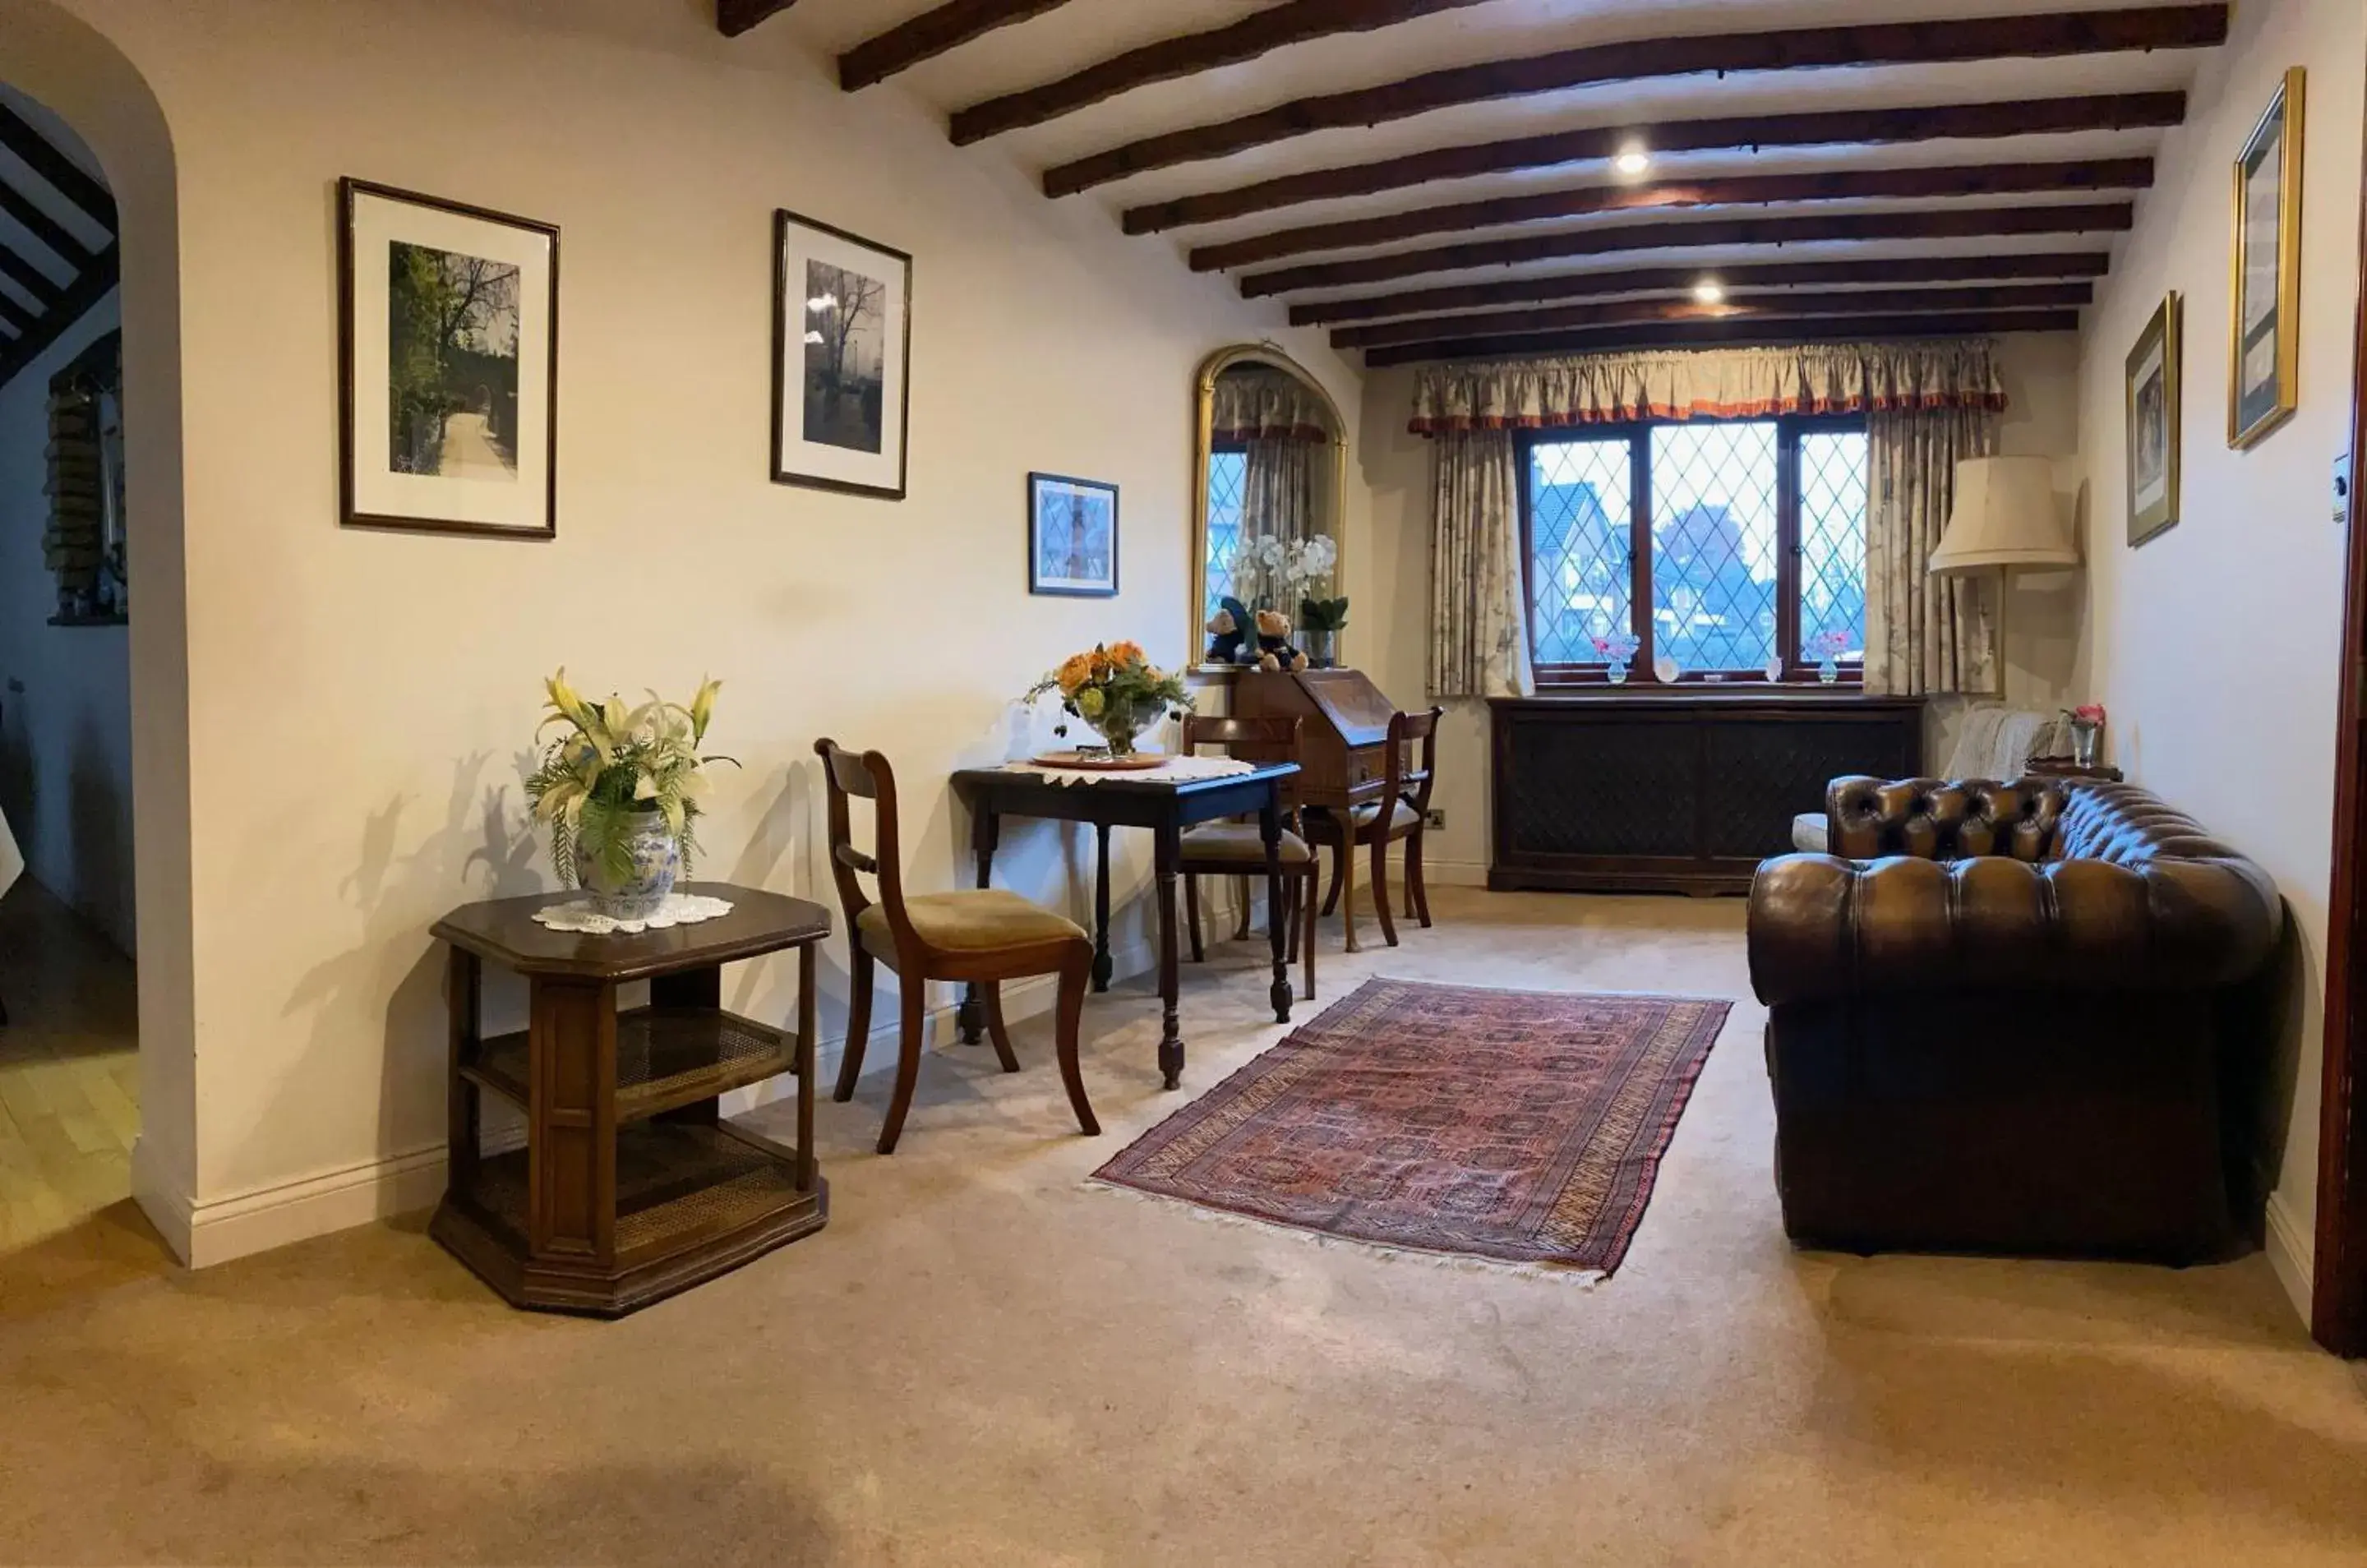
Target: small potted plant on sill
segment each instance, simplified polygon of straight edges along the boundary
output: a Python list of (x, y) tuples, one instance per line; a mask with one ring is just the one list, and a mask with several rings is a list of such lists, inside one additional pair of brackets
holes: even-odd
[(1839, 659), (1848, 649), (1851, 640), (1848, 633), (1839, 629), (1827, 629), (1818, 633), (1809, 641), (1808, 651), (1816, 657), (1818, 677), (1820, 682), (1830, 685), (1838, 682), (1839, 675)]
[(1615, 632), (1592, 636), (1590, 639), (1595, 651), (1604, 661), (1606, 680), (1613, 684), (1624, 684), (1628, 678), (1629, 665), (1641, 644), (1633, 633)]
[(567, 684), (563, 669), (547, 680), (548, 713), (537, 735), (559, 726), (564, 732), (549, 742), (526, 788), (536, 818), (551, 829), (553, 859), (563, 886), (589, 888), (596, 912), (618, 920), (642, 920), (658, 912), (696, 852), (696, 822), (708, 784), (705, 766), (735, 759), (698, 753), (720, 682), (707, 680), (687, 707), (651, 695), (648, 702), (630, 710), (614, 694), (602, 703), (588, 702)]

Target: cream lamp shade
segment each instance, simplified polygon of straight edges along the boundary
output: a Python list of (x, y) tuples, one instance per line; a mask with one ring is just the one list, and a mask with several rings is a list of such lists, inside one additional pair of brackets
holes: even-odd
[(2051, 461), (2044, 457), (1995, 457), (1963, 459), (1956, 466), (1954, 507), (1942, 541), (1929, 557), (1927, 570), (1933, 574), (1960, 574), (2011, 568), (2063, 568), (2079, 565), (2078, 554), (2065, 527), (2054, 489)]

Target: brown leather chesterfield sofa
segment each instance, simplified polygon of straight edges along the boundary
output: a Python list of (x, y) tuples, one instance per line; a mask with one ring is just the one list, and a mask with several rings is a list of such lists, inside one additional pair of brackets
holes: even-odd
[(2255, 984), (2281, 936), (2282, 906), (2269, 876), (2187, 818), (2135, 785), (2029, 778), (2010, 784), (1842, 778), (1828, 790), (1831, 854), (1793, 854), (1764, 863), (1751, 890), (1747, 942), (1754, 990), (1772, 1011), (1765, 1043), (1777, 1113), (1777, 1179), (1787, 1232), (1797, 1244), (1851, 1251), (1940, 1250), (2065, 1256), (2121, 1255), (2189, 1263), (2231, 1251), (2239, 1142), (2226, 1127), (2266, 1061), (2265, 1010)]

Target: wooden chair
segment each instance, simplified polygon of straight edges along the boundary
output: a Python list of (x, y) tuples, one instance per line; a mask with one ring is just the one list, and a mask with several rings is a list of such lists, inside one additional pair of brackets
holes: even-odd
[[(1254, 820), (1207, 823), (1184, 831), (1178, 870), (1183, 877), (1193, 963), (1204, 962), (1197, 885), (1200, 875), (1220, 875), (1263, 880), (1267, 869), (1262, 831)], [(1296, 804), (1287, 805), (1279, 854), (1290, 904), (1279, 916), (1288, 922), (1294, 956), (1303, 964), (1303, 998), (1315, 998), (1315, 918), (1319, 863), (1301, 828)], [(1182, 751), (1187, 755), (1202, 745), (1222, 746), (1229, 754), (1256, 761), (1298, 761), (1301, 720), (1295, 716), (1244, 718), (1188, 715), (1184, 723)], [(1248, 935), (1248, 899), (1245, 882), (1238, 936)]]
[[(825, 762), (831, 863), (849, 929), (851, 957), (850, 1019), (835, 1100), (851, 1100), (859, 1077), (870, 1025), (876, 964), (884, 963), (899, 976), (901, 1017), (898, 1077), (877, 1147), (882, 1156), (894, 1152), (912, 1098), (923, 1046), (926, 981), (976, 982), (983, 992), (991, 1038), (1004, 1072), (1019, 1071), (1001, 1006), (1000, 981), (1048, 974), (1058, 975), (1057, 1055), (1070, 1101), (1084, 1134), (1101, 1132), (1082, 1084), (1078, 1055), (1079, 1022), (1093, 961), (1093, 945), (1083, 928), (1007, 890), (986, 889), (905, 896), (900, 885), (896, 790), (889, 762), (877, 750), (855, 754), (825, 737), (814, 748)], [(875, 801), (875, 858), (852, 847), (848, 800), (852, 795)], [(856, 874), (875, 875), (881, 897), (876, 903), (865, 896)]]
[[(1391, 716), (1387, 741), (1383, 791), (1378, 800), (1353, 808), (1345, 829), (1336, 814), (1310, 812), (1306, 823), (1311, 840), (1333, 851), (1333, 878), (1321, 912), (1328, 917), (1341, 903), (1343, 886), (1347, 896), (1343, 915), (1346, 946), (1354, 952), (1354, 849), (1368, 844), (1376, 912), (1388, 946), (1399, 944), (1391, 914), (1387, 873), (1388, 845), (1400, 840), (1406, 842), (1406, 913), (1427, 930), (1432, 924), (1422, 872), (1422, 847), (1435, 770), (1436, 729), (1444, 709), (1435, 706), (1424, 713), (1398, 712)], [(1407, 769), (1407, 750), (1418, 741), (1421, 750), (1418, 767)]]

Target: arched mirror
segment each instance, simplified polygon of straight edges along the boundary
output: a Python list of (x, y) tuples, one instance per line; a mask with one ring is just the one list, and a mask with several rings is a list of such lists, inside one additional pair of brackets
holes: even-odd
[(1346, 471), (1345, 424), (1335, 403), (1309, 373), (1270, 345), (1238, 345), (1211, 355), (1198, 375), (1193, 629), (1204, 670), (1255, 662), (1258, 644), (1253, 627), (1240, 627), (1237, 645), (1207, 629), (1229, 602), (1246, 611), (1274, 610), (1288, 617), (1296, 645), (1317, 666), (1336, 663), (1347, 607), (1342, 592), (1342, 505)]

